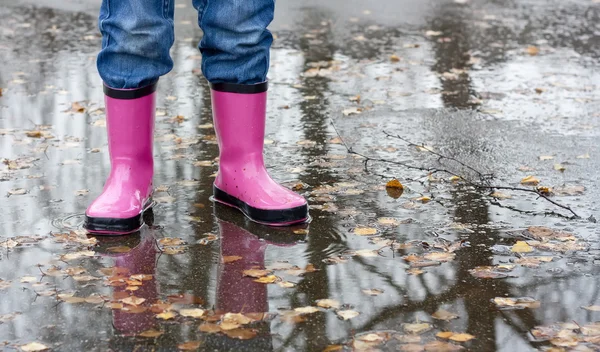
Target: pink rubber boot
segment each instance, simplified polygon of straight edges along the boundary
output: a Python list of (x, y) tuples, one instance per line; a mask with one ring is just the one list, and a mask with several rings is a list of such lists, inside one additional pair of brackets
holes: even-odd
[(219, 171), (214, 184), (214, 200), (239, 209), (250, 219), (259, 223), (275, 226), (285, 226), (307, 221), (309, 217), (307, 202), (303, 197), (279, 185), (268, 175), (264, 164), (263, 153), (266, 113), (267, 81), (253, 85), (246, 85), (223, 83), (211, 84), (213, 117), (220, 152)]
[(151, 212), (152, 201), (153, 155), (153, 141), (155, 106), (156, 84), (133, 90), (118, 90), (104, 86), (108, 140), (111, 165), (111, 171), (102, 193), (87, 209), (84, 228), (93, 233), (120, 235), (135, 232), (144, 224), (143, 215), (145, 211)]

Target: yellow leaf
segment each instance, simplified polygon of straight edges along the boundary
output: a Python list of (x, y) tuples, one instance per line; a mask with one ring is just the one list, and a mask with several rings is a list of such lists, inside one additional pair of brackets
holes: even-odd
[(258, 269), (248, 269), (250, 270), (245, 270), (243, 271), (243, 275), (246, 276), (257, 278), (263, 277), (268, 275), (272, 273), (271, 272), (270, 270)]
[(395, 54), (394, 54), (390, 56), (390, 61), (396, 63), (394, 62), (399, 62), (401, 60), (400, 57), (399, 57)]
[(377, 229), (368, 227), (358, 227), (354, 229), (353, 232), (356, 235), (363, 236), (367, 236), (376, 235), (377, 233)]
[(243, 258), (240, 256), (223, 256), (222, 258), (222, 262), (225, 263), (225, 264), (234, 262), (239, 260)]
[(531, 55), (529, 56), (534, 56), (538, 55), (540, 51), (538, 47), (534, 46), (528, 46), (528, 48), (526, 50), (527, 54)]
[(279, 279), (277, 276), (273, 275), (269, 275), (267, 276), (261, 277), (253, 281), (258, 283), (269, 284), (277, 282)]
[(531, 252), (534, 250), (533, 249), (527, 242), (523, 241), (517, 241), (515, 245), (511, 248), (511, 251), (515, 253), (526, 253)]
[(526, 177), (522, 179), (520, 183), (524, 185), (528, 185), (537, 186), (540, 182), (540, 180), (530, 175), (531, 176), (526, 176)]
[(555, 164), (554, 165), (554, 169), (557, 171), (563, 172), (567, 169), (561, 164), (557, 164), (559, 163)]
[(378, 223), (381, 225), (390, 226), (397, 226), (399, 225), (399, 221), (397, 219), (389, 217), (382, 217), (378, 219)]
[(475, 336), (465, 333), (457, 333), (459, 334), (455, 334), (449, 337), (450, 340), (458, 342), (466, 342), (471, 340), (475, 338)]
[(545, 186), (539, 186), (536, 188), (537, 192), (538, 192), (543, 195), (550, 195), (553, 193), (552, 188)]
[(366, 289), (361, 291), (366, 295), (375, 296), (379, 295), (383, 293), (384, 293), (384, 291), (379, 289)]
[(306, 306), (308, 307), (303, 307), (295, 308), (294, 311), (298, 313), (305, 314), (310, 314), (321, 311), (318, 308), (310, 306)]
[(424, 203), (429, 203), (427, 202), (431, 201), (431, 198), (426, 196), (422, 196), (422, 197), (417, 198), (414, 200)]
[(285, 281), (283, 282), (279, 282), (278, 285), (283, 288), (292, 288), (296, 286), (296, 284), (291, 282)]
[(186, 351), (191, 350), (196, 350), (200, 347), (201, 343), (200, 341), (188, 341), (188, 342), (181, 344), (177, 345), (178, 349)]
[(451, 336), (455, 334), (452, 332), (439, 332), (436, 336), (443, 339), (447, 339), (451, 337)]
[(218, 325), (211, 323), (203, 323), (203, 324), (199, 326), (199, 331), (209, 333), (213, 333), (220, 332), (221, 330), (221, 329)]
[(387, 188), (391, 188), (402, 189), (404, 188), (402, 184), (396, 179), (392, 179), (391, 181), (387, 182), (386, 187)]
[(169, 320), (175, 317), (177, 314), (172, 311), (168, 311), (156, 315), (157, 318), (164, 320)]

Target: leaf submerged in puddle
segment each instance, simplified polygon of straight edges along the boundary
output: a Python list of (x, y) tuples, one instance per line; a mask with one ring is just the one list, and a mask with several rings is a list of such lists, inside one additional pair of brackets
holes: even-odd
[(352, 310), (343, 310), (337, 312), (337, 315), (344, 320), (349, 320), (354, 318), (360, 315), (361, 314), (357, 312)]
[(432, 314), (432, 316), (433, 318), (439, 320), (443, 320), (447, 321), (455, 319), (459, 318), (457, 317), (459, 316), (455, 314), (442, 309), (441, 309)]
[(403, 328), (406, 333), (418, 335), (422, 334), (432, 329), (431, 325), (427, 323), (405, 323), (407, 324), (403, 324)]
[(506, 310), (522, 309), (529, 308), (534, 309), (540, 307), (540, 302), (532, 298), (526, 297), (517, 298), (505, 297), (497, 297), (492, 300), (499, 309)]

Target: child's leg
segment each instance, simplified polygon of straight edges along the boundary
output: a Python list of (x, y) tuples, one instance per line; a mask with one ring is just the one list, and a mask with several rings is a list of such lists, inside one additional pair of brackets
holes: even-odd
[(222, 82), (244, 84), (253, 84), (265, 81), (269, 65), (269, 53), (273, 38), (267, 27), (273, 19), (274, 11), (274, 0), (194, 0), (194, 6), (199, 12), (199, 24), (203, 31), (204, 35), (199, 47), (203, 57), (202, 62), (202, 70), (208, 81), (212, 83)]
[(99, 18), (99, 28), (102, 34), (102, 50), (98, 56), (97, 65), (100, 75), (107, 86), (118, 89), (129, 89), (138, 88), (149, 85), (157, 81), (159, 77), (167, 73), (172, 69), (173, 65), (169, 52), (174, 40), (174, 28), (173, 24), (174, 6), (174, 0), (103, 0)]
[(143, 224), (143, 214), (151, 210), (152, 202), (153, 156), (153, 142), (155, 103), (155, 92), (158, 78), (171, 70), (173, 65), (169, 52), (174, 40), (173, 18), (174, 10), (174, 0), (103, 0), (99, 22), (99, 26), (103, 36), (102, 49), (98, 57), (98, 70), (104, 82), (108, 142), (111, 165), (111, 171), (102, 192), (87, 209), (84, 227), (91, 232), (113, 234), (122, 234), (137, 231)]
[(202, 69), (211, 86), (213, 117), (220, 152), (219, 171), (214, 184), (214, 200), (238, 208), (251, 220), (265, 224), (281, 226), (308, 221), (308, 205), (305, 199), (296, 193), (277, 184), (266, 172), (263, 157), (263, 151), (266, 116), (267, 86), (266, 77), (269, 65), (269, 52), (273, 37), (267, 28), (274, 16), (274, 0), (193, 0), (199, 12), (199, 23), (205, 34), (199, 46), (203, 56)]

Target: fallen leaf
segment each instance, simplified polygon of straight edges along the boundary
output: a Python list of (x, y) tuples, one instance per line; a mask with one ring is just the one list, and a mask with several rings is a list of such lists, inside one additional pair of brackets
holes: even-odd
[(49, 349), (49, 347), (37, 342), (33, 342), (23, 345), (20, 346), (21, 350), (25, 352), (45, 351)]
[(331, 299), (322, 299), (317, 301), (317, 306), (327, 309), (332, 308), (337, 309), (340, 307), (340, 303), (338, 301)]
[(437, 337), (444, 339), (447, 339), (451, 337), (451, 336), (455, 334), (452, 332), (440, 332), (436, 334), (436, 338)]
[(580, 155), (575, 158), (579, 159), (589, 159), (590, 157), (589, 153), (585, 153), (587, 154)]
[(550, 240), (569, 241), (573, 241), (577, 239), (572, 233), (565, 232), (554, 230), (550, 228), (542, 226), (532, 226), (527, 229), (528, 235), (537, 240), (544, 241)]
[(427, 323), (407, 323), (402, 325), (405, 332), (410, 334), (419, 335), (428, 331), (432, 329), (431, 325)]
[(380, 225), (389, 226), (398, 226), (400, 223), (397, 219), (389, 217), (380, 217), (382, 218), (378, 218), (378, 222)]
[(583, 307), (582, 308), (589, 311), (600, 311), (600, 306), (594, 305), (593, 306), (589, 306)]
[(318, 312), (320, 312), (320, 310), (318, 308), (310, 306), (306, 306), (308, 307), (303, 307), (295, 308), (294, 311), (298, 313), (305, 314), (310, 314)]
[(540, 180), (530, 175), (531, 176), (527, 176), (520, 181), (521, 184), (524, 185), (528, 185), (537, 186), (540, 182)]
[(344, 116), (356, 115), (361, 113), (362, 112), (362, 108), (356, 107), (349, 107), (351, 108), (344, 109), (342, 112)]
[(539, 156), (539, 160), (543, 161), (550, 160), (554, 159), (554, 156)]
[(30, 276), (25, 276), (27, 277), (22, 277), (20, 280), (21, 283), (29, 283), (36, 282), (38, 278)]
[(278, 285), (283, 288), (291, 288), (296, 287), (296, 284), (291, 282), (285, 281), (281, 282), (278, 282)]
[(554, 169), (557, 171), (563, 172), (567, 169), (561, 164), (557, 164), (559, 163), (555, 164), (554, 165)]
[(22, 188), (15, 188), (17, 189), (12, 189), (7, 192), (8, 193), (7, 196), (20, 195), (24, 195), (28, 193), (28, 191)]
[(429, 37), (435, 36), (439, 36), (443, 34), (443, 32), (439, 31), (438, 31), (429, 30), (425, 32), (425, 35)]
[(151, 329), (140, 333), (137, 336), (149, 338), (155, 338), (164, 334), (164, 331), (160, 331)]
[(505, 297), (497, 297), (492, 300), (497, 306), (499, 308), (504, 310), (519, 309), (531, 308), (532, 309), (539, 308), (540, 302), (528, 297), (515, 298)]
[(183, 309), (179, 310), (179, 314), (185, 317), (200, 318), (206, 313), (206, 311), (202, 309), (196, 308), (192, 309)]
[(455, 334), (449, 337), (450, 340), (458, 342), (466, 342), (471, 340), (475, 338), (475, 336), (465, 333), (457, 333), (459, 334)]
[(427, 352), (455, 352), (464, 350), (464, 347), (450, 343), (449, 343), (442, 341), (431, 341), (424, 346), (424, 350)]
[(493, 192), (490, 196), (497, 199), (511, 199), (512, 197), (512, 196), (499, 192)]
[(261, 277), (257, 279), (253, 280), (253, 281), (258, 283), (269, 284), (274, 283), (280, 280), (280, 278), (274, 275), (269, 275), (267, 276)]
[(196, 350), (201, 346), (201, 342), (199, 341), (190, 341), (177, 345), (178, 349), (186, 351), (192, 350)]
[(340, 317), (344, 320), (349, 320), (354, 318), (361, 314), (357, 312), (352, 310), (341, 310), (343, 311), (338, 311), (337, 314)]
[(266, 276), (271, 274), (273, 272), (269, 270), (259, 269), (250, 269), (248, 270), (244, 270), (243, 273), (244, 276), (250, 276), (248, 277), (258, 278)]
[(65, 261), (69, 261), (85, 257), (92, 257), (96, 254), (95, 253), (94, 251), (81, 251), (77, 252), (69, 253), (61, 256), (61, 260)]
[(222, 258), (222, 262), (225, 263), (225, 264), (234, 262), (239, 260), (243, 258), (240, 256), (223, 256)]
[(571, 196), (584, 194), (585, 190), (585, 186), (570, 185), (566, 185), (562, 186), (555, 187), (552, 192), (559, 196)]
[(209, 323), (203, 323), (203, 324), (199, 326), (199, 331), (209, 333), (213, 333), (220, 332), (221, 330), (221, 329), (217, 324)]
[(385, 341), (385, 338), (375, 333), (370, 333), (368, 334), (367, 334), (355, 337), (356, 340), (367, 342), (381, 342)]
[(447, 262), (451, 261), (455, 259), (456, 255), (455, 253), (447, 252), (433, 252), (429, 253), (426, 253), (423, 257), (423, 259), (433, 261), (443, 262)]
[(394, 54), (390, 56), (390, 61), (394, 63), (398, 62), (402, 59), (400, 57), (395, 54)]
[(362, 290), (362, 292), (367, 295), (374, 296), (380, 295), (380, 294), (384, 293), (384, 291), (380, 289), (366, 289)]
[(173, 318), (178, 315), (174, 312), (172, 311), (168, 311), (156, 315), (156, 319), (157, 318), (164, 320), (168, 320), (173, 319)]
[(132, 296), (119, 300), (124, 303), (135, 306), (139, 305), (146, 301), (146, 299), (144, 298), (133, 296)]
[(531, 252), (534, 250), (533, 249), (527, 242), (523, 241), (517, 241), (513, 246), (511, 249), (512, 252), (517, 253), (526, 253)]
[(433, 319), (449, 321), (450, 320), (457, 319), (458, 317), (459, 316), (455, 314), (442, 309), (441, 309), (432, 314)]
[(73, 102), (69, 111), (73, 113), (84, 113), (85, 111), (85, 107), (84, 107), (78, 102)]
[(538, 55), (540, 51), (538, 47), (534, 46), (528, 46), (526, 50), (526, 53), (530, 55), (530, 56), (534, 56)]
[(242, 340), (246, 340), (251, 339), (257, 336), (257, 332), (255, 329), (243, 328), (239, 328), (237, 329), (233, 329), (225, 331), (223, 331), (224, 334), (230, 338), (231, 338)]
[(469, 271), (470, 274), (475, 277), (485, 279), (498, 279), (507, 278), (508, 276), (506, 273), (507, 270), (503, 270), (498, 267), (494, 266), (480, 266), (470, 270)]
[(356, 235), (363, 236), (367, 236), (376, 235), (378, 231), (377, 230), (377, 229), (369, 227), (356, 227), (358, 228), (354, 228), (353, 233)]
[(526, 257), (519, 258), (514, 261), (514, 263), (527, 267), (531, 268), (535, 268), (539, 267), (542, 263), (546, 262), (550, 262), (555, 258), (551, 256), (528, 256)]

